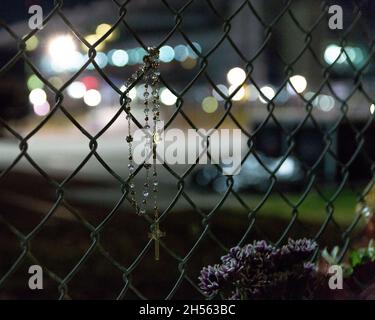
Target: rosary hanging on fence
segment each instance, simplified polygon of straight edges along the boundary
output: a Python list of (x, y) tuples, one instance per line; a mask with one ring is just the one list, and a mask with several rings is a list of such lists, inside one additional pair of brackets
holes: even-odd
[[(131, 100), (128, 93), (126, 95), (126, 108), (128, 124), (128, 135), (126, 139), (129, 149), (129, 162), (128, 166), (129, 172), (129, 185), (130, 201), (137, 214), (142, 216), (148, 214), (147, 209), (148, 202), (153, 202), (153, 223), (149, 237), (154, 241), (155, 251), (155, 260), (159, 260), (160, 256), (160, 239), (166, 234), (160, 230), (159, 221), (159, 214), (157, 201), (158, 185), (158, 177), (156, 164), (157, 152), (157, 143), (159, 138), (158, 131), (158, 123), (160, 120), (159, 81), (159, 49), (152, 47), (148, 47), (148, 53), (144, 58), (142, 67), (133, 74), (126, 84), (127, 89), (137, 79), (143, 75), (144, 83), (143, 103), (144, 103), (145, 124), (143, 128), (149, 133), (146, 137), (145, 148), (146, 159), (144, 163), (145, 173), (146, 177), (143, 185), (142, 200), (140, 204), (136, 201), (136, 193), (134, 181), (134, 174), (135, 168), (133, 156), (133, 145), (132, 147), (133, 138), (131, 134)], [(152, 156), (152, 164), (148, 158), (148, 156)]]

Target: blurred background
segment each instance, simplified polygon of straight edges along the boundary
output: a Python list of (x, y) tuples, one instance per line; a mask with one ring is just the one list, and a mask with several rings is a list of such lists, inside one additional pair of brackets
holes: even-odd
[[(283, 242), (288, 237), (315, 237), (322, 247), (340, 245), (345, 250), (363, 235), (363, 230), (372, 213), (365, 200), (373, 185), (375, 149), (370, 138), (375, 134), (373, 120), (375, 109), (372, 89), (374, 82), (373, 36), (375, 3), (371, 1), (241, 1), (186, 1), (95, 1), (12, 1), (2, 1), (0, 28), (0, 298), (165, 298), (203, 298), (196, 287), (198, 272), (205, 264), (214, 263), (226, 248), (258, 239)], [(134, 214), (124, 195), (125, 181), (128, 175), (127, 119), (121, 109), (121, 93), (126, 90), (125, 82), (142, 64), (147, 46), (160, 46), (161, 99), (161, 118), (169, 128), (240, 128), (243, 133), (242, 153), (244, 158), (241, 173), (231, 179), (222, 175), (220, 165), (159, 166), (159, 205), (162, 216), (161, 227), (167, 234), (162, 240), (161, 261), (154, 262), (152, 241), (148, 237), (150, 221)], [(27, 288), (28, 266), (37, 263), (45, 269), (45, 289), (34, 293)], [(36, 3), (43, 8), (45, 23), (43, 29), (33, 33), (28, 27), (28, 8)], [(143, 85), (141, 80), (130, 92), (134, 116), (143, 124)], [(344, 14), (344, 30), (329, 30), (329, 4), (341, 4)], [(141, 189), (145, 178), (142, 170), (134, 182)]]

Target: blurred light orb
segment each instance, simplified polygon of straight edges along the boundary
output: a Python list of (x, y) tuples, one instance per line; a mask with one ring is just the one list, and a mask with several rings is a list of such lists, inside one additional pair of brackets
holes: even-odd
[(205, 97), (202, 102), (202, 109), (207, 113), (212, 113), (216, 111), (218, 107), (218, 101), (212, 96), (207, 96), (209, 97)]
[(48, 114), (50, 110), (50, 105), (46, 100), (45, 102), (41, 104), (33, 105), (33, 109), (35, 114), (38, 116), (44, 116)]
[(287, 84), (287, 89), (290, 94), (302, 93), (306, 90), (307, 86), (307, 81), (305, 77), (300, 75), (294, 75), (289, 79), (290, 83)]
[(26, 50), (28, 51), (32, 51), (36, 49), (38, 47), (39, 43), (39, 39), (34, 35), (33, 36), (29, 38), (26, 42)]
[(181, 62), (186, 60), (188, 57), (189, 56), (189, 52), (188, 48), (184, 45), (177, 45), (174, 49), (174, 55), (176, 60)]
[(373, 114), (374, 114), (375, 110), (375, 105), (373, 104), (371, 104), (370, 109), (370, 113)]
[(175, 53), (174, 49), (170, 46), (167, 46), (167, 45), (160, 48), (159, 57), (160, 61), (164, 62), (165, 63), (171, 62), (174, 59)]
[(362, 49), (358, 47), (354, 48), (356, 54), (355, 56), (355, 60), (353, 62), (356, 64), (360, 65), (364, 61), (365, 57)]
[(30, 102), (34, 105), (40, 105), (44, 104), (47, 100), (47, 96), (45, 91), (44, 90), (40, 88), (35, 88), (37, 89), (34, 89), (30, 92), (29, 97)]
[(51, 40), (48, 45), (48, 50), (50, 57), (50, 62), (52, 70), (56, 72), (61, 72), (69, 70), (72, 71), (79, 69), (83, 64), (84, 58), (81, 53), (77, 51), (75, 43), (73, 39), (70, 35), (61, 35), (57, 36)]
[(126, 51), (124, 50), (114, 50), (110, 57), (111, 61), (111, 64), (115, 65), (113, 66), (121, 67), (125, 66), (128, 62), (129, 61), (129, 57)]
[(335, 106), (335, 101), (333, 97), (326, 95), (319, 95), (318, 100), (318, 106), (322, 111), (327, 112), (331, 111)]
[(83, 78), (82, 77), (81, 82), (83, 82), (85, 86), (88, 90), (91, 89), (97, 89), (99, 85), (98, 79), (92, 76), (87, 76)]
[[(85, 39), (91, 46), (95, 44), (100, 38), (100, 36), (96, 34), (90, 34), (86, 36)], [(103, 49), (105, 45), (105, 41), (103, 40), (95, 46), (96, 51), (97, 50), (101, 50)], [(84, 44), (82, 44), (82, 48), (86, 51), (90, 50), (89, 49), (89, 47)]]
[(272, 100), (275, 96), (275, 91), (272, 87), (268, 86), (265, 86), (261, 88), (260, 91), (268, 100), (265, 99), (264, 98), (260, 93), (259, 98), (260, 100), (263, 104), (267, 104), (269, 99), (270, 100)]
[[(241, 87), (232, 98), (233, 101), (238, 101), (242, 100), (245, 96), (246, 92), (244, 87)], [(231, 95), (237, 90), (239, 86), (237, 85), (233, 85), (229, 87), (229, 95)]]
[(127, 49), (128, 59), (128, 64), (132, 65), (138, 63), (136, 51), (135, 49), (129, 49), (128, 51)]
[(197, 64), (197, 60), (194, 59), (190, 57), (187, 58), (187, 59), (181, 62), (182, 67), (185, 69), (189, 70), (194, 68)]
[(100, 37), (102, 36), (110, 30), (112, 26), (111, 25), (106, 23), (101, 23), (103, 24), (98, 25), (96, 29), (96, 34)]
[[(134, 87), (129, 91), (128, 95), (130, 99), (134, 100), (137, 96), (137, 89), (138, 88)], [(120, 89), (120, 91), (125, 92), (126, 90), (126, 86), (124, 85), (122, 85)]]
[(75, 43), (73, 39), (70, 35), (59, 35), (61, 36), (57, 36), (50, 41), (48, 45), (48, 51), (52, 58), (58, 57), (66, 59), (68, 54), (69, 57), (71, 53), (76, 51), (76, 47)]
[(89, 89), (91, 90), (86, 91), (84, 95), (84, 102), (89, 106), (93, 107), (99, 105), (102, 99), (101, 95), (99, 91), (94, 89)]
[(333, 64), (337, 59), (337, 63), (340, 64), (344, 63), (346, 61), (346, 57), (344, 53), (341, 53), (341, 47), (334, 44), (330, 44), (326, 49), (324, 53), (324, 59), (327, 64)]
[(236, 68), (232, 68), (227, 74), (227, 78), (228, 82), (232, 85), (240, 85), (244, 82), (246, 78), (246, 74), (244, 70), (243, 69), (239, 67), (234, 67)]
[(247, 87), (248, 100), (253, 102), (257, 100), (259, 96), (259, 92), (257, 88), (253, 85), (252, 84)]
[(75, 99), (79, 99), (83, 98), (86, 92), (86, 87), (83, 83), (79, 81), (75, 81), (70, 85), (68, 86), (67, 91), (68, 95), (72, 98)]
[(105, 68), (108, 63), (108, 59), (106, 54), (102, 52), (97, 52), (95, 59), (94, 59), (96, 63), (97, 63), (100, 68)]
[(34, 74), (30, 76), (27, 81), (27, 86), (30, 91), (34, 89), (42, 88), (44, 87), (44, 83), (39, 79), (37, 75)]
[(212, 94), (214, 98), (218, 101), (222, 101), (224, 100), (222, 96), (223, 94), (226, 98), (227, 97), (229, 92), (227, 87), (226, 86), (222, 84), (218, 84), (217, 86), (216, 84), (217, 89), (221, 92), (219, 93), (215, 88), (212, 90)]
[(166, 105), (169, 106), (176, 104), (177, 98), (168, 88), (163, 88), (161, 91), (160, 96), (161, 102)]
[(148, 54), (148, 53), (144, 48), (140, 47), (136, 48), (135, 51), (136, 63), (143, 63), (143, 60), (144, 56)]
[(188, 53), (189, 57), (193, 59), (197, 59), (198, 57), (197, 53), (194, 50), (194, 49), (198, 52), (201, 53), (202, 51), (202, 49), (200, 45), (196, 42), (192, 42), (193, 47), (195, 48), (193, 49), (189, 44), (188, 49)]

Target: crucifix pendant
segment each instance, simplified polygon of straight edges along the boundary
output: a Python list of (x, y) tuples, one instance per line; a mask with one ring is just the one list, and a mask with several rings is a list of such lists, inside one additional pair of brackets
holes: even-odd
[(157, 222), (155, 222), (154, 227), (153, 225), (152, 231), (149, 235), (150, 239), (154, 240), (155, 258), (156, 261), (159, 261), (160, 257), (160, 239), (165, 236), (165, 232), (162, 232), (159, 227), (159, 223)]

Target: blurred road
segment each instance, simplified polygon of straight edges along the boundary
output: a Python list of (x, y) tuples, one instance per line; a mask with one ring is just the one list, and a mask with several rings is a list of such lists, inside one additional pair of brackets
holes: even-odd
[[(67, 134), (66, 136), (38, 135), (31, 138), (28, 144), (28, 154), (40, 167), (52, 177), (60, 182), (74, 171), (90, 152), (89, 145), (89, 140), (82, 135), (75, 135)], [(71, 184), (67, 187), (67, 193), (71, 199), (83, 204), (90, 204), (94, 202), (111, 206), (120, 198), (120, 184), (103, 167), (93, 155), (91, 158), (79, 172), (73, 180), (75, 182), (85, 182), (79, 185)], [(110, 168), (123, 178), (128, 177), (128, 148), (124, 138), (116, 134), (98, 139), (98, 147), (97, 151)], [(159, 203), (161, 208), (167, 208), (178, 192), (177, 185), (178, 180), (159, 164), (158, 168), (159, 180)], [(196, 190), (191, 182), (191, 175), (185, 179), (185, 189), (200, 208), (206, 211), (214, 208), (221, 196), (210, 192), (202, 194), (201, 190)], [(0, 141), (0, 170), (6, 169), (16, 158), (20, 152), (17, 142), (4, 139)], [(40, 176), (27, 160), (23, 157), (11, 171), (26, 174), (28, 181), (24, 182), (30, 184), (30, 175), (39, 178)], [(175, 208), (182, 209), (191, 209), (190, 204), (185, 200), (180, 199), (177, 203)], [(172, 169), (179, 174), (183, 173), (190, 165), (173, 165)], [(138, 174), (135, 181), (140, 191), (144, 181), (144, 174)], [(16, 185), (14, 191), (8, 190), (11, 199), (16, 200), (18, 191)], [(227, 201), (224, 205), (231, 208), (239, 206), (238, 202)], [(33, 201), (26, 192), (17, 196), (29, 197), (28, 202)], [(34, 195), (34, 199), (40, 206), (40, 199)], [(42, 189), (38, 192), (43, 193)]]

